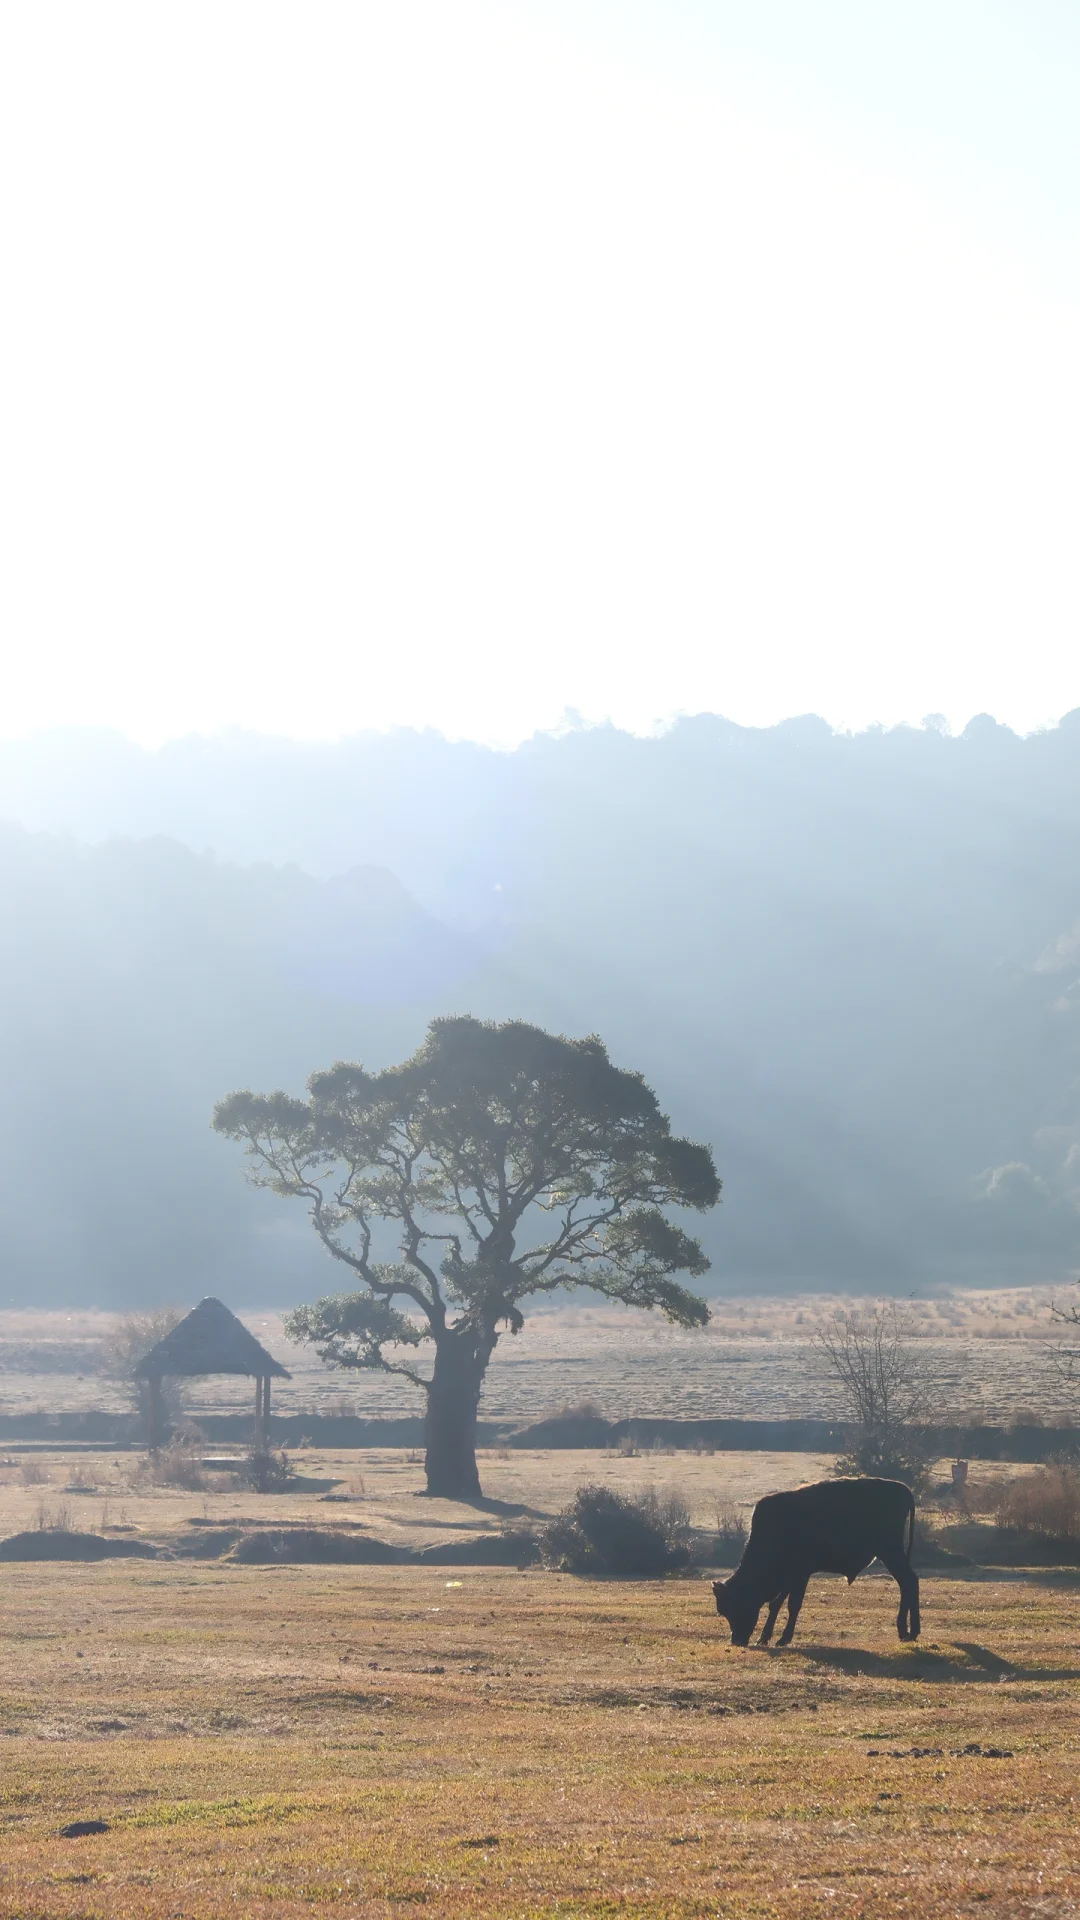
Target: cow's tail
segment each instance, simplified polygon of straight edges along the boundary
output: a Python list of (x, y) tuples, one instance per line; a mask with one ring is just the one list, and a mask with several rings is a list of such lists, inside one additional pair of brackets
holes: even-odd
[(908, 1493), (908, 1511), (907, 1534), (906, 1552), (909, 1558), (913, 1547), (915, 1530), (916, 1502), (914, 1493), (909, 1488)]

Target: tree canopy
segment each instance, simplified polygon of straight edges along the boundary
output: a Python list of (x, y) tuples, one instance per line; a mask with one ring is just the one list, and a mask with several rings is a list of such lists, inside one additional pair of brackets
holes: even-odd
[[(333, 1364), (401, 1373), (438, 1400), (475, 1410), (482, 1378), (502, 1327), (516, 1334), (524, 1324), (521, 1303), (530, 1296), (581, 1287), (691, 1327), (706, 1324), (709, 1307), (677, 1277), (702, 1275), (710, 1265), (699, 1244), (665, 1209), (708, 1209), (719, 1200), (720, 1184), (709, 1148), (676, 1136), (642, 1075), (615, 1067), (598, 1037), (570, 1040), (517, 1020), (499, 1024), (460, 1016), (435, 1019), (420, 1050), (402, 1064), (376, 1072), (344, 1062), (311, 1076), (307, 1101), (281, 1093), (234, 1092), (215, 1109), (214, 1128), (245, 1146), (253, 1183), (306, 1203), (316, 1232), (329, 1252), (363, 1282), (357, 1291), (295, 1310), (289, 1328)], [(402, 1351), (434, 1343), (434, 1368), (429, 1376)], [(378, 1257), (388, 1222), (396, 1230), (397, 1258)]]

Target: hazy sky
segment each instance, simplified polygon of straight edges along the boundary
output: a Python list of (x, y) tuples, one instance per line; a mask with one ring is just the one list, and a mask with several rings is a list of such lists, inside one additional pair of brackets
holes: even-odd
[(679, 710), (711, 708), (750, 723), (814, 709), (843, 727), (943, 712), (957, 726), (981, 708), (1026, 729), (1080, 704), (1080, 9), (1070, 0), (265, 0), (8, 0), (0, 16), (0, 453), (4, 731), (82, 720), (116, 725), (145, 740), (232, 724), (316, 736), (405, 721), (507, 742), (574, 710), (642, 728)]

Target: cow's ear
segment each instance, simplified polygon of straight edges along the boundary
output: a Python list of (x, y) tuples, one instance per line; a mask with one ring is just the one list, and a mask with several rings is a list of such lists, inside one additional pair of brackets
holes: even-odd
[(712, 1584), (712, 1590), (715, 1596), (718, 1598), (727, 1591), (727, 1582), (723, 1580), (715, 1580)]

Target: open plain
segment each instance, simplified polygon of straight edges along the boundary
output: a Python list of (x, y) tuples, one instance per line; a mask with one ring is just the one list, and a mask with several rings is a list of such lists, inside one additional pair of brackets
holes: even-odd
[[(483, 1388), (481, 1417), (524, 1426), (586, 1400), (608, 1418), (836, 1417), (842, 1409), (837, 1386), (814, 1338), (819, 1327), (839, 1310), (870, 1304), (848, 1295), (815, 1295), (714, 1299), (709, 1327), (687, 1331), (618, 1305), (564, 1304), (531, 1312), (521, 1335), (500, 1338)], [(1075, 1386), (1054, 1362), (1063, 1335), (1051, 1305), (1071, 1303), (1071, 1289), (1035, 1286), (960, 1293), (906, 1302), (904, 1308), (934, 1376), (941, 1420), (951, 1422), (1066, 1420), (1075, 1412)], [(102, 1311), (0, 1311), (0, 1412), (19, 1417), (101, 1409), (122, 1414), (131, 1407), (124, 1385), (102, 1372), (102, 1348), (118, 1317)], [(419, 1416), (423, 1405), (417, 1390), (394, 1376), (333, 1370), (286, 1339), (278, 1312), (243, 1312), (244, 1323), (291, 1372), (291, 1380), (274, 1383), (274, 1409), (283, 1414), (352, 1414), (373, 1418)], [(187, 1384), (185, 1398), (193, 1416), (250, 1410), (251, 1386), (242, 1379), (214, 1376)], [(328, 1270), (327, 1287), (341, 1282)]]
[[(704, 1528), (712, 1505), (806, 1478), (824, 1463), (799, 1455), (484, 1457), (489, 1500), (479, 1509), (423, 1500), (418, 1462), (386, 1454), (302, 1457), (299, 1488), (279, 1496), (122, 1487), (132, 1456), (26, 1454), (3, 1469), (3, 1533), (66, 1506), (87, 1528), (160, 1544), (162, 1558), (97, 1564), (9, 1563), (0, 1567), (0, 1915), (210, 1920), (226, 1914), (604, 1916), (899, 1914), (1065, 1915), (1080, 1912), (1077, 1764), (1080, 1753), (1080, 1574), (1070, 1568), (924, 1571), (924, 1638), (916, 1648), (896, 1642), (892, 1581), (813, 1582), (793, 1649), (773, 1654), (728, 1646), (701, 1572), (663, 1582), (587, 1581), (535, 1569), (411, 1566), (240, 1565), (224, 1556), (236, 1527), (314, 1520), (422, 1542), (538, 1518), (588, 1474), (629, 1486), (678, 1482)], [(107, 1831), (63, 1839), (65, 1824), (96, 1819)], [(322, 1501), (327, 1485), (350, 1494), (339, 1506)], [(25, 1486), (25, 1461), (49, 1478)]]

